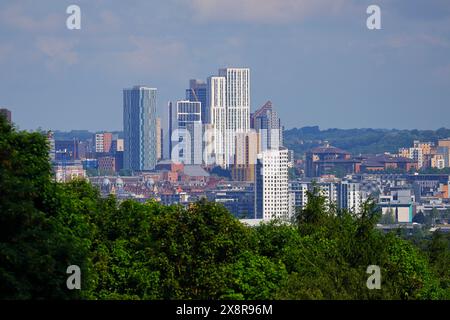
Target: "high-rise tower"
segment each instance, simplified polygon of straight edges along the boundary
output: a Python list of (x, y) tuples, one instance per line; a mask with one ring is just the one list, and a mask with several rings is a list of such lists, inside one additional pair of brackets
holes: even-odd
[(124, 131), (124, 168), (138, 171), (151, 170), (155, 168), (157, 160), (157, 153), (156, 98), (157, 89), (144, 86), (134, 86), (134, 88), (123, 90), (123, 103), (124, 107), (123, 111)]

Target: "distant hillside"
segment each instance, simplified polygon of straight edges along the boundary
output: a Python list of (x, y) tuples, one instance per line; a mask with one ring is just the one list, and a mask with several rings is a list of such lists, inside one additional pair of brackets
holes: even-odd
[(341, 148), (354, 154), (367, 153), (397, 152), (400, 147), (407, 147), (412, 146), (414, 140), (429, 141), (436, 142), (440, 139), (450, 137), (450, 129), (441, 128), (435, 131), (431, 130), (398, 130), (394, 129), (390, 130), (386, 129), (334, 129), (320, 130), (318, 126), (308, 127), (290, 129), (284, 132), (284, 145), (293, 151), (299, 156), (303, 155), (306, 151), (321, 144), (326, 140), (333, 146)]
[[(54, 136), (55, 140), (71, 140), (76, 139), (82, 141), (92, 139), (95, 134), (94, 132), (91, 132), (87, 130), (73, 130), (69, 132), (61, 131), (56, 131), (54, 132)], [(113, 135), (117, 135), (118, 137), (119, 138), (123, 138), (123, 132), (121, 131), (112, 131)]]
[[(400, 147), (405, 147), (412, 146), (414, 140), (429, 141), (435, 142), (439, 139), (450, 137), (450, 129), (441, 128), (435, 131), (431, 130), (425, 130), (367, 129), (332, 129), (322, 130), (317, 126), (310, 127), (296, 128), (284, 131), (284, 145), (293, 151), (299, 156), (303, 155), (306, 151), (314, 147), (321, 145), (324, 141), (328, 141), (332, 145), (341, 148), (354, 154), (369, 153), (397, 152)], [(95, 133), (83, 130), (74, 130), (70, 132), (55, 131), (55, 140), (70, 140), (74, 139), (83, 140), (91, 139)], [(123, 132), (113, 132), (113, 134), (117, 134), (119, 138), (123, 138)]]

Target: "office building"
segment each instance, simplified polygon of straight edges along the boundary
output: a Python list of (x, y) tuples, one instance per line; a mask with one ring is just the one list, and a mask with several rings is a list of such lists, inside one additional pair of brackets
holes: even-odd
[(124, 165), (125, 169), (130, 169), (136, 171), (154, 170), (157, 162), (157, 144), (156, 121), (156, 97), (157, 89), (143, 86), (136, 86), (123, 91), (124, 115), (123, 114), (124, 127)]

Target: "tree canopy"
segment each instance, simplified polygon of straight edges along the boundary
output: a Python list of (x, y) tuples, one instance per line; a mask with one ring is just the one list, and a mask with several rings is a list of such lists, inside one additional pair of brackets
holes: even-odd
[[(316, 193), (309, 193), (308, 207), (298, 212), (295, 223), (289, 224), (274, 220), (255, 227), (245, 225), (231, 215), (222, 205), (202, 200), (189, 206), (165, 206), (155, 201), (141, 203), (131, 200), (119, 201), (113, 196), (102, 198), (98, 190), (87, 181), (77, 180), (65, 184), (57, 183), (52, 178), (46, 138), (39, 133), (18, 132), (0, 117), (0, 299), (449, 299), (449, 237), (437, 235), (425, 243), (406, 240), (394, 232), (386, 234), (374, 228), (381, 215), (373, 202), (367, 202), (361, 215), (326, 207), (323, 197)], [(82, 272), (82, 290), (69, 290), (66, 286), (67, 275), (66, 270), (69, 265), (79, 265)], [(380, 290), (369, 290), (366, 285), (368, 276), (366, 272), (368, 265), (377, 265), (381, 268), (382, 282)]]

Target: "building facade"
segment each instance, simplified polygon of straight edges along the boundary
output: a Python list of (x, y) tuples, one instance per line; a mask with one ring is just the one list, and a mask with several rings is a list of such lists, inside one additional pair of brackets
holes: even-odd
[(289, 215), (292, 213), (289, 193), (288, 176), (288, 150), (283, 147), (278, 150), (268, 150), (261, 152), (258, 156), (255, 175), (256, 180), (255, 185), (255, 204), (256, 218), (265, 220), (278, 219), (289, 221), (292, 217)]
[(226, 136), (227, 120), (226, 115), (225, 92), (225, 78), (223, 77), (212, 76), (207, 79), (207, 104), (211, 114), (212, 134), (207, 135), (211, 138), (210, 144), (212, 153), (210, 157), (211, 159), (211, 163), (224, 167), (228, 165), (226, 158)]
[(207, 85), (204, 81), (193, 79), (189, 80), (189, 89), (186, 89), (186, 100), (194, 102), (200, 102), (201, 106), (201, 122), (204, 124), (210, 123), (210, 110), (207, 104)]
[(226, 117), (225, 148), (225, 166), (228, 168), (230, 164), (234, 161), (235, 141), (235, 134), (237, 133), (249, 131), (250, 127), (250, 69), (246, 68), (225, 68), (219, 70), (219, 76), (224, 77), (225, 79), (225, 95)]
[(268, 101), (259, 109), (255, 112), (251, 114), (251, 127), (257, 131), (260, 135), (260, 150), (277, 149), (283, 146), (283, 130), (280, 119), (278, 116), (277, 112), (273, 109), (271, 101)]
[(123, 96), (124, 112), (123, 116), (124, 124), (124, 168), (137, 171), (153, 170), (157, 162), (157, 145), (156, 122), (156, 97), (157, 89), (143, 86), (137, 86), (123, 91)]
[(113, 141), (112, 137), (112, 133), (106, 133), (99, 133), (95, 134), (95, 151), (98, 153), (108, 153), (111, 151), (112, 141)]
[(171, 121), (171, 144), (172, 148), (171, 153), (171, 159), (177, 162), (181, 162), (185, 164), (202, 164), (203, 152), (203, 131), (201, 115), (201, 103), (191, 101), (183, 100), (181, 101), (177, 101), (176, 104), (170, 104), (171, 111), (170, 112), (172, 118)]
[(254, 131), (250, 131), (245, 133), (237, 133), (235, 139), (236, 139), (235, 146), (235, 159), (231, 169), (231, 173), (233, 181), (240, 181), (255, 182), (255, 167), (257, 159), (257, 156), (260, 152), (260, 134)]

